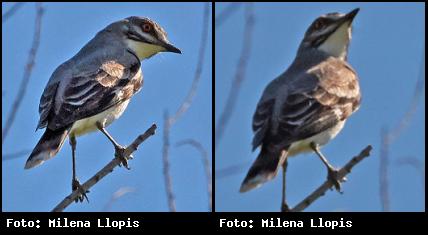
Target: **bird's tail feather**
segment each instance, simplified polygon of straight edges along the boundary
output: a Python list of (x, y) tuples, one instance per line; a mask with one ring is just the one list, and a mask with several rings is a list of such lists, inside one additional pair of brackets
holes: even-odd
[(284, 150), (280, 151), (262, 147), (262, 149), (255, 161), (252, 165), (240, 187), (240, 192), (246, 192), (260, 186), (264, 183), (274, 178), (277, 174), (279, 167), (281, 167), (288, 153)]
[(25, 167), (25, 169), (29, 169), (39, 165), (43, 163), (44, 161), (48, 160), (56, 155), (61, 148), (65, 140), (69, 133), (70, 128), (63, 128), (56, 130), (51, 130), (47, 128), (27, 160)]

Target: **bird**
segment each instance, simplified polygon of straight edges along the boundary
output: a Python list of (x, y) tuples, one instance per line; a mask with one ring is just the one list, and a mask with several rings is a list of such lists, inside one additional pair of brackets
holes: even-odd
[(283, 166), (283, 192), (282, 205), (285, 211), (288, 207), (285, 200), (285, 171), (288, 157), (307, 152), (315, 152), (327, 169), (328, 179), (332, 181), (335, 188), (340, 192), (340, 181), (337, 176), (337, 171), (326, 159), (319, 149), (334, 138), (342, 129), (347, 119), (360, 108), (361, 96), (357, 73), (347, 61), (348, 51), (352, 33), (352, 22), (359, 11), (358, 7), (346, 14), (334, 12), (322, 15), (315, 19), (306, 31), (300, 44), (295, 58), (287, 70), (267, 85), (258, 103), (253, 117), (252, 128), (254, 132), (252, 143), (253, 151), (260, 147), (260, 152), (250, 168), (240, 187), (240, 192), (245, 192), (258, 187), (275, 177), (280, 167)]
[[(56, 68), (46, 85), (40, 99), (39, 110), (40, 118), (36, 130), (45, 128), (44, 132), (25, 163), (25, 169), (29, 169), (37, 166), (54, 157), (61, 149), (68, 135), (72, 151), (72, 163), (73, 169), (72, 190), (81, 190), (78, 200), (82, 202), (88, 191), (83, 191), (75, 171), (75, 164), (76, 138), (82, 135), (99, 130), (111, 141), (115, 148), (115, 157), (120, 156), (119, 152), (125, 150), (112, 137), (105, 128), (122, 115), (133, 96), (141, 90), (143, 83), (143, 76), (141, 68), (141, 61), (150, 58), (160, 52), (169, 52), (181, 54), (181, 50), (169, 42), (166, 31), (157, 23), (147, 17), (131, 16), (112, 23), (100, 31), (73, 57)], [(128, 168), (126, 159), (121, 159), (122, 165)]]

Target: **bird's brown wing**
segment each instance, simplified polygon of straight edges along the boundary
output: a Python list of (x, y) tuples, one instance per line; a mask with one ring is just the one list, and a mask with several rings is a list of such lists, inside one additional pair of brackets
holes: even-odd
[[(41, 118), (44, 117), (49, 128), (55, 130), (70, 125), (76, 121), (82, 119), (98, 114), (119, 103), (130, 98), (141, 86), (141, 80), (134, 77), (141, 76), (140, 69), (140, 65), (139, 60), (129, 66), (125, 66), (115, 61), (107, 61), (102, 63), (98, 70), (72, 77), (67, 84), (64, 85), (61, 95), (55, 94), (52, 96), (50, 89), (47, 90), (50, 95), (46, 96), (46, 88), (41, 100), (40, 106), (43, 111), (43, 107), (52, 106), (48, 112), (41, 112)], [(55, 99), (55, 104), (52, 103), (52, 99)], [(56, 87), (55, 93), (58, 92)]]
[(345, 62), (332, 58), (314, 67), (301, 77), (289, 86), (288, 93), (278, 112), (278, 117), (271, 118), (272, 122), (277, 122), (269, 126), (276, 129), (269, 129), (264, 133), (263, 140), (259, 143), (267, 143), (277, 145), (284, 147), (289, 145), (293, 142), (308, 138), (324, 131), (334, 126), (339, 122), (344, 120), (350, 116), (359, 106), (360, 100), (360, 94), (357, 75), (353, 69)]

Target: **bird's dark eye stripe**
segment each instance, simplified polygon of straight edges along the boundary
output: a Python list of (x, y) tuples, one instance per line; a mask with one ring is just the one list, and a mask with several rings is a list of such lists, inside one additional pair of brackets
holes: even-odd
[(313, 24), (313, 27), (316, 29), (320, 29), (332, 22), (333, 20), (329, 18), (321, 18), (317, 19)]
[(127, 35), (129, 39), (136, 40), (134, 41), (149, 42), (143, 38), (139, 36), (135, 32), (129, 31)]
[(129, 36), (127, 37), (131, 39), (140, 41), (141, 39), (134, 34), (130, 32), (130, 34), (129, 32), (127, 36)]
[(320, 37), (314, 41), (313, 40), (312, 45), (313, 47), (317, 47), (323, 43), (325, 41), (326, 37), (327, 36), (322, 36)]

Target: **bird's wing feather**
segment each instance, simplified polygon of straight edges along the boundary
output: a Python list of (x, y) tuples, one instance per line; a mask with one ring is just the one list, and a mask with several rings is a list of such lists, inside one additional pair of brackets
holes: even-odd
[(356, 74), (347, 63), (337, 59), (331, 58), (311, 69), (292, 83), (288, 85), (288, 93), (283, 101), (281, 101), (280, 109), (277, 113), (278, 117), (270, 119), (279, 122), (269, 127), (276, 127), (265, 132), (263, 139), (260, 143), (265, 142), (287, 146), (293, 142), (307, 138), (329, 129), (348, 117), (358, 108), (360, 101), (360, 93)]
[(51, 83), (48, 83), (46, 87), (45, 88), (40, 100), (39, 109), (40, 119), (39, 117), (39, 122), (36, 129), (41, 129), (46, 127), (48, 123), (49, 115), (54, 105), (54, 98), (56, 94), (57, 89), (59, 85), (59, 82), (55, 82)]
[(272, 116), (277, 90), (280, 89), (280, 84), (279, 79), (275, 79), (266, 87), (259, 102), (258, 102), (256, 110), (253, 116), (252, 127), (255, 134), (252, 141), (253, 151), (261, 144), (268, 130), (271, 116)]
[(93, 71), (85, 71), (84, 75), (76, 76), (71, 77), (64, 86), (61, 94), (49, 95), (50, 98), (48, 102), (52, 103), (52, 99), (55, 99), (56, 104), (54, 109), (51, 108), (48, 114), (42, 112), (44, 116), (49, 116), (47, 119), (48, 127), (54, 130), (71, 124), (78, 120), (83, 119), (98, 114), (119, 103), (130, 98), (135, 93), (135, 89), (139, 89), (139, 84), (131, 84), (134, 76), (141, 76), (140, 72), (140, 62), (136, 60), (126, 66), (121, 63), (114, 60), (103, 61), (97, 70)]

